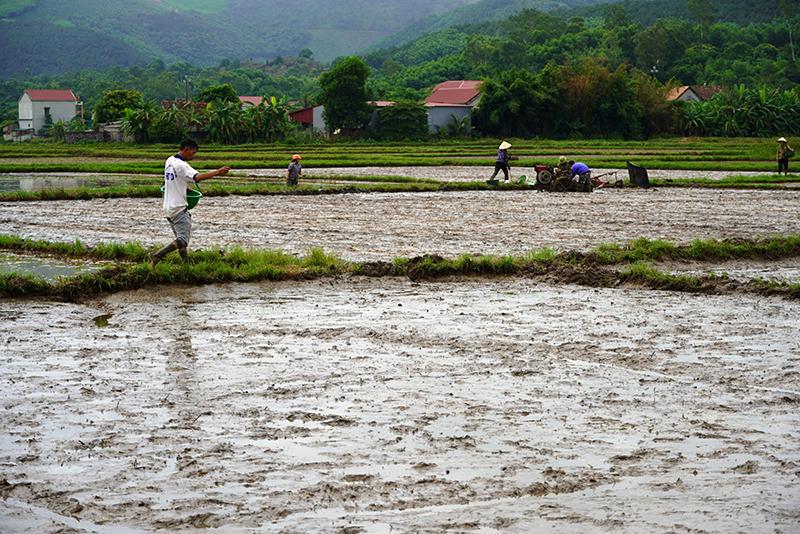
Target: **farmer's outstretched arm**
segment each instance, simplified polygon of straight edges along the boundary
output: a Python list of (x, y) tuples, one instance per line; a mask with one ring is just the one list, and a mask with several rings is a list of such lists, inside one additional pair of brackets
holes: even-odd
[(228, 166), (224, 166), (216, 170), (198, 174), (194, 179), (199, 182), (199, 181), (209, 179), (218, 176), (224, 176), (232, 169)]

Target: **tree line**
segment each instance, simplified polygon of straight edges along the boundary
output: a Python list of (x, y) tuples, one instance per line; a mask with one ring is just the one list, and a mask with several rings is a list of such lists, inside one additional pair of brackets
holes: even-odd
[[(202, 87), (229, 85), (238, 94), (274, 95), (277, 103), (300, 99), (303, 104), (324, 103), (328, 127), (334, 131), (384, 138), (423, 138), (425, 109), (421, 102), (433, 85), (448, 79), (484, 79), (482, 98), (471, 124), (452, 124), (442, 133), (557, 137), (598, 136), (644, 138), (656, 135), (764, 135), (797, 133), (800, 116), (798, 85), (800, 77), (794, 42), (800, 20), (785, 1), (776, 2), (776, 19), (747, 25), (715, 22), (708, 0), (690, 0), (694, 20), (660, 19), (647, 26), (633, 22), (623, 3), (604, 6), (603, 18), (565, 18), (557, 14), (526, 10), (498, 22), (452, 28), (429, 34), (406, 45), (374, 52), (363, 57), (339, 58), (326, 71), (307, 57), (278, 59), (270, 67), (227, 61), (217, 67), (195, 68), (182, 63), (169, 67), (157, 62), (148, 66), (71, 75), (28, 86), (67, 86), (78, 92), (91, 110), (109, 90), (125, 87), (157, 100), (190, 96), (197, 100)], [(287, 131), (285, 127), (265, 128), (265, 116), (281, 106), (266, 106), (259, 118), (216, 104), (201, 113), (194, 110), (153, 110), (140, 113), (140, 121), (148, 121), (147, 138), (164, 139), (203, 122), (216, 139), (232, 142), (254, 139), (277, 139)], [(671, 105), (663, 97), (670, 88), (682, 84), (723, 85), (727, 90), (704, 103)], [(19, 80), (0, 81), (0, 104), (7, 105), (9, 88), (13, 87), (13, 106), (26, 85)], [(383, 108), (376, 123), (368, 100), (393, 100), (400, 104), (393, 109)], [(166, 112), (168, 121), (149, 117)], [(133, 125), (137, 117), (125, 117)], [(240, 132), (233, 136), (231, 124)]]

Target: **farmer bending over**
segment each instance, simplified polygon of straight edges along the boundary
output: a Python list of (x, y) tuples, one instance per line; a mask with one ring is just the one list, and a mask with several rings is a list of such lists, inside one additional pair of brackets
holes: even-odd
[(175, 240), (157, 252), (150, 255), (150, 265), (153, 266), (171, 251), (177, 250), (184, 262), (188, 261), (187, 249), (191, 234), (192, 219), (188, 210), (187, 187), (192, 181), (197, 182), (218, 176), (225, 176), (229, 171), (231, 167), (224, 166), (216, 170), (203, 173), (199, 173), (189, 165), (188, 161), (193, 160), (198, 149), (198, 145), (193, 139), (186, 139), (180, 143), (180, 152), (165, 161), (163, 210), (175, 236)]
[(578, 191), (586, 191), (591, 192), (592, 187), (591, 170), (585, 163), (579, 162), (574, 162), (571, 167), (570, 174), (572, 180), (577, 182), (577, 187)]

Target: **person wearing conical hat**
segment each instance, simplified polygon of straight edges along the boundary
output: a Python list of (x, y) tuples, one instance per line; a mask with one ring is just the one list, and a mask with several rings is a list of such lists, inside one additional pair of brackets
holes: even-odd
[(291, 162), (287, 170), (287, 185), (292, 186), (298, 185), (298, 180), (302, 173), (302, 168), (300, 163), (301, 157), (299, 154), (294, 154), (292, 157)]
[(561, 155), (558, 159), (558, 163), (556, 167), (560, 173), (564, 173), (565, 174), (569, 172), (571, 168), (571, 165), (566, 156)]
[(498, 173), (498, 172), (502, 170), (504, 174), (504, 182), (509, 183), (509, 173), (510, 171), (508, 150), (512, 145), (504, 140), (499, 146), (495, 166), (494, 172), (489, 180), (494, 180)]
[(778, 175), (783, 171), (785, 175), (788, 175), (788, 168), (789, 158), (795, 151), (788, 145), (788, 141), (784, 137), (780, 137), (777, 141), (778, 145), (776, 157), (778, 165)]

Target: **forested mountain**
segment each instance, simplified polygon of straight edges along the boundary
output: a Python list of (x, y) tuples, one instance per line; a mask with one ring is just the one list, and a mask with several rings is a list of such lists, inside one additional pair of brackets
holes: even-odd
[[(622, 6), (633, 22), (648, 25), (656, 20), (671, 17), (687, 20), (694, 18), (688, 0), (484, 0), (480, 0), (445, 13), (428, 17), (389, 37), (377, 45), (377, 49), (401, 45), (432, 32), (452, 27), (468, 25), (481, 25), (501, 20), (527, 9), (533, 9), (546, 12), (555, 12), (565, 18), (579, 17), (592, 18), (602, 18), (610, 5)], [(709, 2), (712, 9), (711, 15), (715, 21), (745, 24), (753, 22), (767, 22), (782, 15), (779, 8), (779, 0), (716, 0)], [(786, 0), (789, 7), (796, 10), (800, 7), (797, 0)]]
[(266, 60), (282, 55), (297, 55), (302, 49), (309, 48), (317, 59), (325, 61), (366, 48), (421, 18), (457, 7), (476, 0), (314, 0), (69, 0), (8, 0), (0, 3), (0, 76), (76, 71), (87, 68), (140, 65), (158, 58), (168, 63), (186, 62), (196, 65), (217, 64), (221, 59)]
[(426, 34), (454, 26), (467, 25), (501, 20), (525, 9), (533, 9), (544, 11), (564, 10), (577, 7), (606, 3), (609, 0), (480, 0), (439, 15), (432, 15), (410, 26), (380, 42), (377, 46), (381, 48), (403, 44)]
[[(715, 21), (745, 24), (756, 22), (767, 22), (782, 15), (778, 0), (715, 0), (710, 2), (711, 8), (711, 15)], [(687, 20), (693, 17), (688, 0), (626, 0), (613, 2), (625, 8), (633, 21), (647, 25), (651, 24), (659, 19), (673, 17)], [(603, 4), (574, 9), (570, 14), (574, 16), (592, 17), (603, 16), (607, 6)], [(797, 0), (787, 0), (787, 7), (796, 10), (799, 6)]]
[(549, 64), (578, 66), (584, 60), (613, 69), (629, 64), (645, 72), (651, 72), (662, 82), (673, 80), (678, 83), (732, 86), (741, 83), (756, 86), (763, 84), (783, 88), (795, 87), (800, 81), (800, 69), (795, 58), (800, 55), (800, 50), (794, 50), (789, 28), (797, 35), (800, 28), (800, 12), (789, 19), (779, 18), (766, 22), (741, 25), (729, 22), (717, 22), (704, 26), (693, 21), (674, 18), (660, 19), (648, 25), (635, 23), (624, 7), (619, 7), (606, 19), (585, 19), (573, 17), (571, 13), (548, 13), (526, 10), (500, 21), (449, 28), (431, 33), (404, 45), (375, 51), (366, 56), (367, 63), (376, 70), (372, 82), (380, 98), (418, 98), (432, 85), (446, 79), (485, 79), (507, 69), (523, 69), (538, 72)]

